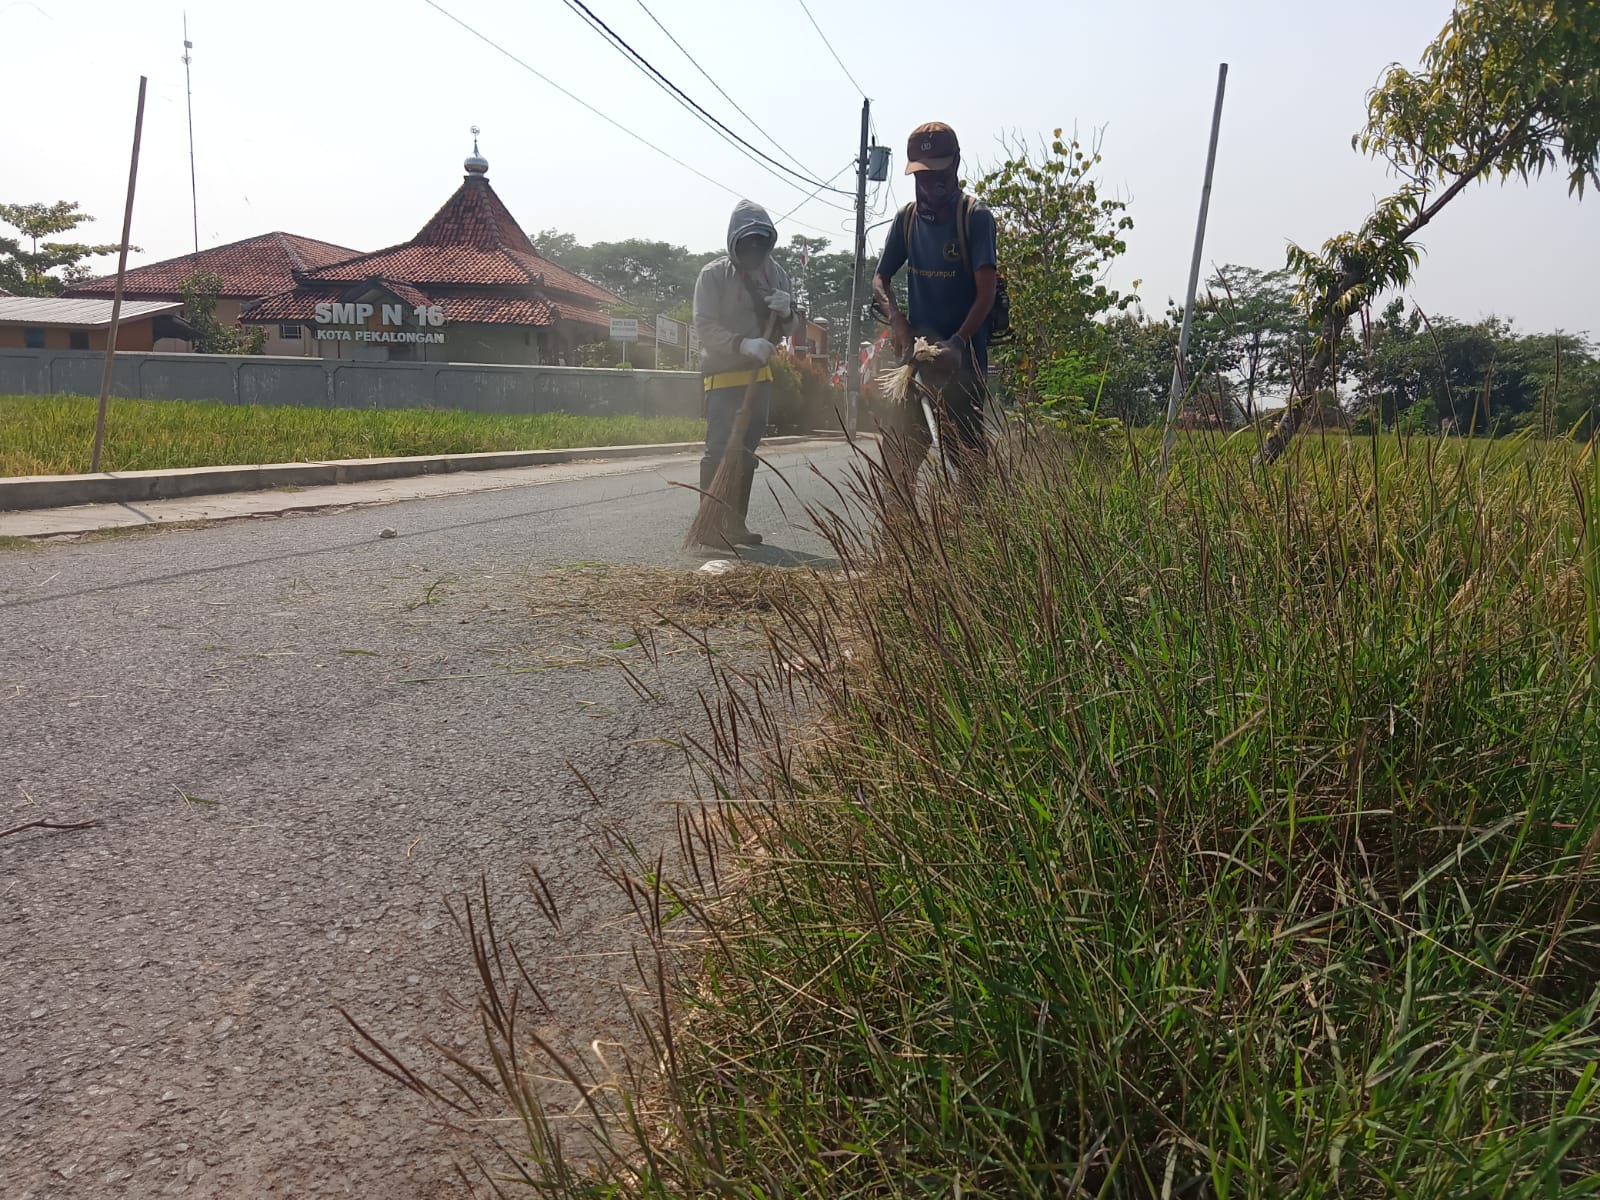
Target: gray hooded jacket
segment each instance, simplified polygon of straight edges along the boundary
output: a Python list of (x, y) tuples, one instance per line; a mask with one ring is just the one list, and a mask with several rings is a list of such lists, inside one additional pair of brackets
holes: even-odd
[[(726, 254), (704, 266), (695, 286), (693, 309), (695, 327), (701, 346), (702, 370), (706, 375), (750, 369), (757, 364), (739, 353), (741, 340), (766, 336), (770, 315), (763, 302), (774, 290), (794, 294), (787, 273), (770, 257), (748, 282), (733, 260), (734, 246), (741, 236), (758, 230), (776, 240), (776, 229), (764, 207), (743, 199), (736, 206), (729, 223)], [(789, 318), (780, 320), (773, 342), (786, 335), (799, 321), (793, 313)]]

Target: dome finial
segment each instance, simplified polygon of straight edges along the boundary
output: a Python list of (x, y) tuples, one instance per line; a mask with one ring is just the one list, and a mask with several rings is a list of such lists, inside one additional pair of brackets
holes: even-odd
[(464, 168), (469, 176), (486, 176), (488, 165), (487, 160), (480, 155), (478, 144), (478, 136), (481, 129), (476, 125), (472, 125), (471, 130), (473, 137), (473, 153), (464, 161)]

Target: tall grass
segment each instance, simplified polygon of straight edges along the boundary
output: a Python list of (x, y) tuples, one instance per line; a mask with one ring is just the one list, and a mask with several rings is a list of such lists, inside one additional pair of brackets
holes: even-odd
[[(684, 878), (673, 885), (650, 860), (615, 868), (656, 952), (645, 958), (654, 1059), (623, 1080), (596, 1080), (524, 1034), (516, 1014), (537, 979), (499, 969), (496, 939), (475, 925), (489, 1063), (448, 1095), (464, 1114), (511, 1103), (521, 1121), (491, 1172), (560, 1196), (1577, 1197), (1599, 1191), (1600, 745), (1593, 702), (1600, 482), (1592, 464), (1537, 446), (1305, 440), (1289, 467), (1253, 474), (1246, 455), (1193, 443), (1169, 480), (1052, 437), (1028, 439), (959, 512), (940, 501), (909, 522), (879, 471), (865, 468), (856, 488), (888, 518), (872, 535), (818, 510), (847, 569), (843, 579), (789, 600), (761, 680), (723, 674), (710, 737), (694, 744), (719, 803), (681, 824)], [(566, 1076), (590, 1168), (568, 1150), (578, 1131), (546, 1112)], [(818, 713), (824, 734), (797, 747), (783, 713), (793, 705)], [(418, 1091), (440, 1091), (389, 1062)]]
[[(694, 419), (629, 416), (588, 416), (566, 413), (510, 415), (427, 409), (362, 410), (117, 399), (110, 404), (103, 467), (111, 471), (494, 451), (692, 441), (704, 437), (704, 422)], [(0, 476), (88, 472), (97, 401), (62, 395), (46, 397), (0, 397)]]

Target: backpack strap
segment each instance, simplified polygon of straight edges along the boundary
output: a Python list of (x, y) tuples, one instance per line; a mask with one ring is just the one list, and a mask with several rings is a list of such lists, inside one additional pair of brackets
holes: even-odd
[(899, 216), (908, 266), (911, 259), (912, 237), (916, 212), (915, 200), (904, 205)]
[(957, 239), (963, 268), (969, 276), (976, 276), (971, 263), (970, 241), (970, 223), (975, 201), (963, 192), (958, 201)]

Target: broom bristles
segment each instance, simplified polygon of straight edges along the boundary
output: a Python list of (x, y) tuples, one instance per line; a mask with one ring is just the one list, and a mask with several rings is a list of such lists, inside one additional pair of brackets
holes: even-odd
[(708, 491), (701, 493), (701, 501), (684, 543), (686, 548), (698, 545), (718, 546), (727, 545), (726, 526), (736, 498), (741, 494), (747, 473), (754, 469), (744, 448), (752, 416), (751, 398), (747, 396), (737, 414), (725, 449)]
[[(684, 542), (685, 549), (697, 546), (731, 546), (727, 533), (728, 518), (747, 481), (747, 473), (753, 474), (754, 465), (744, 447), (753, 415), (753, 401), (758, 380), (754, 376), (746, 390), (709, 490), (701, 494), (701, 502)], [(768, 319), (764, 335), (769, 342), (777, 338), (781, 318), (774, 312)]]
[(935, 359), (938, 354), (938, 346), (919, 336), (915, 341), (910, 358), (905, 364), (887, 373), (885, 380), (884, 393), (889, 401), (896, 404), (908, 403), (912, 396), (912, 390), (919, 368)]

